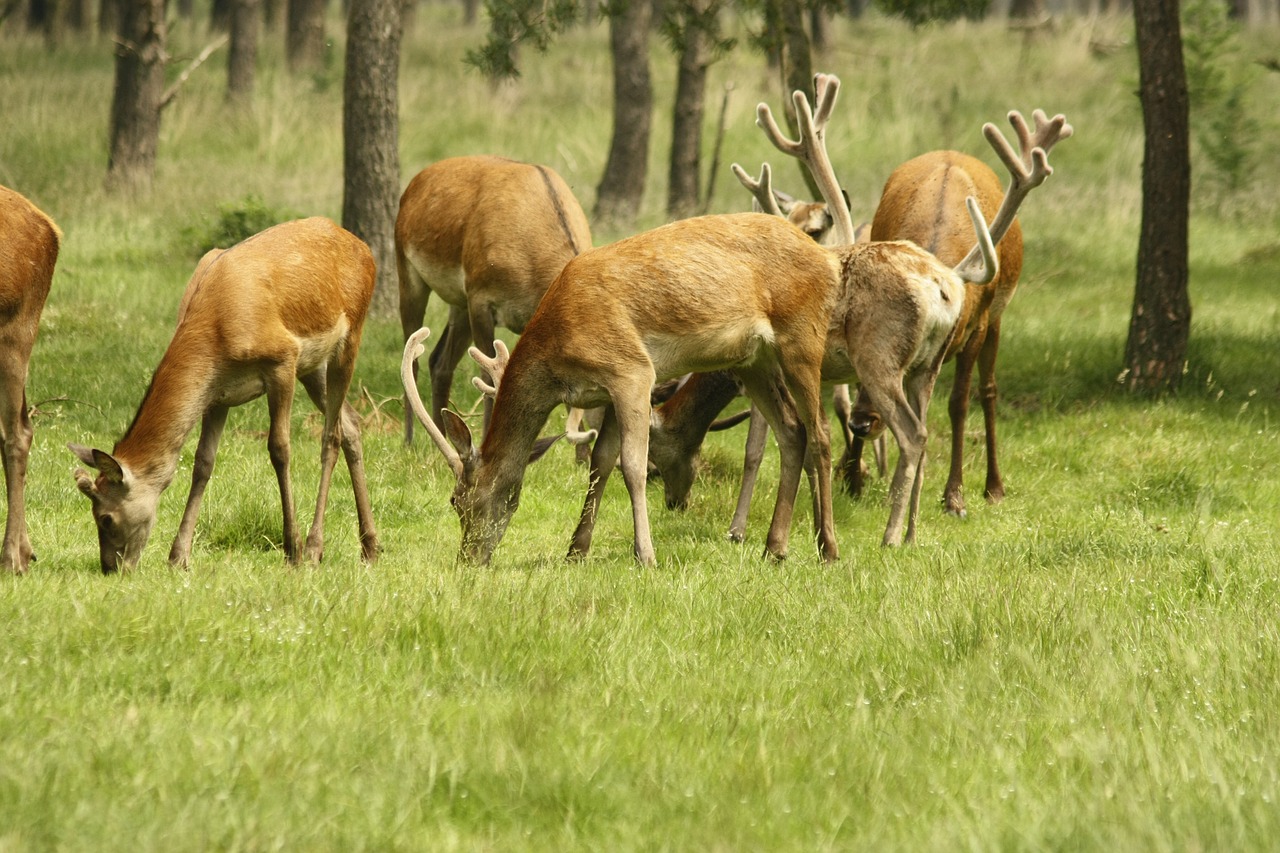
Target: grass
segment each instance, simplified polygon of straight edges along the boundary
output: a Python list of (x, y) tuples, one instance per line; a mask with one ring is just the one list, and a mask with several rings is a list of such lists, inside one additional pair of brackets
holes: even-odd
[[(191, 239), (225, 206), (252, 197), (271, 208), (337, 216), (341, 197), (340, 87), (327, 78), (290, 78), (274, 45), (265, 45), (257, 104), (247, 116), (224, 111), (215, 63), (196, 74), (164, 117), (157, 186), (146, 199), (103, 194), (111, 46), (98, 41), (47, 52), (38, 37), (0, 34), (0, 181), (36, 199), (67, 235), (28, 383), (37, 414), (27, 503), (39, 561), (27, 578), (0, 578), (0, 850), (775, 849), (1268, 849), (1280, 828), (1277, 626), (1280, 388), (1272, 355), (1280, 321), (1273, 290), (1280, 267), (1279, 171), (1260, 151), (1254, 184), (1228, 197), (1198, 181), (1192, 228), (1193, 339), (1181, 393), (1157, 400), (1127, 397), (1117, 385), (1134, 283), (1142, 135), (1132, 50), (1096, 58), (1087, 47), (1096, 26), (1127, 35), (1124, 20), (1063, 21), (1057, 31), (1029, 43), (993, 24), (910, 30), (876, 18), (841, 26), (838, 42), (817, 64), (844, 79), (832, 159), (868, 214), (889, 169), (922, 150), (950, 145), (987, 156), (977, 128), (1011, 108), (1065, 111), (1078, 133), (1052, 153), (1057, 172), (1024, 211), (1027, 265), (1005, 325), (1000, 365), (1002, 455), (1010, 497), (996, 507), (980, 501), (981, 428), (970, 419), (969, 518), (940, 513), (946, 405), (932, 408), (933, 451), (917, 547), (882, 551), (886, 487), (876, 479), (863, 503), (836, 499), (842, 561), (823, 566), (808, 543), (808, 508), (799, 511), (788, 562), (759, 560), (777, 462), (768, 455), (744, 548), (724, 541), (741, 459), (741, 431), (713, 436), (688, 512), (673, 515), (651, 500), (658, 568), (635, 568), (625, 490), (611, 482), (590, 560), (563, 563), (585, 476), (559, 446), (529, 471), (521, 506), (490, 569), (455, 566), (459, 527), (447, 501), (453, 479), (428, 445), (400, 446), (398, 323), (371, 320), (358, 371), (371, 492), (385, 554), (375, 566), (362, 566), (345, 472), (331, 496), (324, 565), (286, 568), (261, 403), (233, 412), (200, 520), (190, 572), (164, 566), (192, 463), (189, 441), (140, 568), (122, 577), (101, 577), (87, 504), (73, 487), (68, 440), (108, 447), (128, 423), (171, 332), (179, 293), (196, 260)], [(608, 61), (601, 29), (574, 32), (544, 57), (529, 52), (522, 84), (493, 88), (457, 63), (479, 34), (456, 24), (454, 8), (424, 7), (403, 52), (401, 149), (404, 179), (435, 157), (485, 150), (553, 164), (589, 208), (607, 148)], [(713, 66), (712, 91), (734, 81), (724, 156), (752, 168), (772, 156), (752, 123), (755, 102), (779, 100), (761, 60), (745, 53)], [(660, 222), (673, 61), (655, 50), (660, 107), (643, 228)], [(303, 512), (315, 489), (316, 417), (295, 413), (294, 479)], [(1256, 78), (1249, 94), (1265, 139), (1280, 121), (1274, 78)], [(194, 53), (204, 35), (179, 23), (171, 53)], [(722, 175), (717, 210), (744, 202)]]

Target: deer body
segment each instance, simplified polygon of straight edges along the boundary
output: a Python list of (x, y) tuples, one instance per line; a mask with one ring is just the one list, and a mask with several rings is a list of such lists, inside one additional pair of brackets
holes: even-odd
[(33, 432), (25, 392), (31, 354), (37, 337), (39, 319), (48, 294), (60, 246), (61, 232), (50, 218), (19, 193), (0, 186), (0, 447), (6, 484), (7, 511), (3, 544), (0, 548), (0, 569), (17, 573), (25, 573), (34, 557), (25, 517), (25, 481)]
[(290, 478), (290, 416), (296, 381), (300, 381), (325, 418), (321, 447), (321, 476), (315, 515), (305, 546), (308, 558), (320, 560), (323, 550), (323, 519), (331, 476), (340, 447), (349, 469), (355, 494), (363, 558), (376, 558), (377, 542), (365, 480), (358, 419), (346, 401), (375, 279), (374, 261), (366, 244), (325, 218), (313, 218), (276, 225), (227, 250), (212, 250), (201, 259), (182, 297), (175, 332), (129, 429), (110, 453), (75, 445), (69, 446), (81, 461), (100, 472), (96, 478), (77, 470), (77, 487), (91, 499), (104, 573), (136, 564), (153, 526), (160, 495), (172, 481), (183, 444), (198, 422), (201, 428), (187, 504), (168, 560), (184, 566), (189, 558), (196, 519), (229, 409), (266, 394), (270, 417), (268, 444), (281, 495), (286, 558), (298, 561), (298, 531)]
[[(405, 340), (422, 324), (429, 297), (433, 292), (449, 306), (449, 321), (430, 357), (433, 417), (439, 422), (439, 411), (447, 405), (456, 366), (472, 341), (492, 357), (495, 327), (501, 326), (521, 333), (547, 288), (571, 258), (591, 247), (590, 227), (579, 204), (562, 178), (549, 168), (490, 156), (466, 156), (440, 160), (413, 177), (402, 195), (395, 231), (400, 313)], [(413, 415), (406, 406), (405, 441), (413, 440)], [(486, 402), (486, 424), (492, 407)]]
[[(591, 483), (569, 556), (585, 556), (590, 546), (597, 506), (607, 478), (619, 458), (633, 509), (636, 557), (644, 564), (655, 563), (645, 497), (651, 386), (657, 381), (688, 373), (732, 367), (776, 430), (783, 460), (777, 502), (766, 548), (775, 557), (785, 556), (794, 501), (810, 438), (818, 536), (823, 555), (832, 560), (838, 555), (830, 515), (829, 437), (820, 404), (820, 374), (838, 274), (836, 259), (787, 222), (755, 213), (687, 219), (587, 252), (570, 262), (545, 295), (509, 360), (497, 390), (490, 431), (477, 452), (463, 423), (450, 412), (444, 418), (449, 439), (436, 438), (460, 481), (453, 497), (463, 528), (461, 556), (473, 562), (487, 562), (518, 502), (519, 487), (538, 431), (555, 405), (608, 406), (591, 458)], [(405, 390), (413, 391), (408, 365), (416, 353), (406, 347)]]

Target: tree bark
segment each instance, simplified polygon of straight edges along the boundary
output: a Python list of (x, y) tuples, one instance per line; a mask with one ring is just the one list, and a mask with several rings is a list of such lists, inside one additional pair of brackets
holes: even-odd
[(320, 70), (324, 65), (325, 43), (325, 0), (287, 0), (286, 64), (291, 72), (307, 72)]
[(260, 0), (233, 0), (232, 13), (230, 24), (230, 43), (228, 61), (228, 81), (227, 98), (230, 103), (246, 107), (251, 104), (254, 90), (259, 36), (262, 25)]
[(164, 90), (165, 40), (164, 0), (120, 0), (120, 25), (115, 54), (115, 81), (110, 116), (110, 146), (106, 185), (108, 189), (149, 190), (155, 168), (160, 122), (161, 102)]
[[(798, 136), (798, 125), (791, 93), (798, 90), (806, 92), (812, 102), (813, 94), (813, 76), (810, 43), (804, 25), (804, 8), (801, 0), (767, 0), (775, 10), (771, 17), (778, 29), (772, 40), (776, 42), (779, 55), (785, 119), (792, 136)], [(811, 197), (815, 199), (820, 198), (820, 191), (816, 182), (805, 165), (799, 159), (789, 158), (794, 160)]]
[(710, 52), (708, 35), (698, 18), (706, 11), (708, 0), (683, 0), (688, 9), (683, 26), (683, 36), (680, 48), (677, 84), (674, 106), (668, 189), (668, 216), (673, 219), (685, 218), (698, 212), (700, 197), (700, 159), (702, 131), (705, 108), (705, 91)]
[(1143, 191), (1142, 214), (1135, 295), (1125, 355), (1127, 389), (1145, 392), (1176, 389), (1182, 375), (1189, 337), (1191, 310), (1188, 288), (1188, 229), (1190, 188), (1189, 107), (1177, 0), (1136, 0), (1134, 6), (1145, 139), (1142, 183)]
[(118, 33), (120, 22), (120, 10), (121, 0), (100, 0), (98, 8), (98, 32), (104, 36), (113, 36)]
[(369, 244), (379, 269), (372, 310), (379, 314), (391, 314), (397, 301), (398, 288), (394, 250), (394, 228), (401, 188), (398, 152), (398, 75), (402, 27), (401, 0), (352, 0), (349, 17), (344, 88), (343, 132), (344, 136), (344, 173), (343, 226)]
[(614, 69), (614, 112), (613, 135), (605, 170), (598, 187), (593, 217), (602, 223), (626, 224), (634, 220), (642, 201), (646, 179), (653, 97), (648, 54), (653, 5), (647, 0), (630, 0), (612, 13), (609, 21), (610, 43)]

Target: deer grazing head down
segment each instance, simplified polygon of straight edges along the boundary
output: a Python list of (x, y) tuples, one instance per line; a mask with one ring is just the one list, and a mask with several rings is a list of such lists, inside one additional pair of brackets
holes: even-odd
[(26, 398), (26, 384), (30, 358), (36, 340), (40, 317), (51, 286), (62, 234), (52, 220), (21, 194), (0, 186), (0, 305), (5, 307), (0, 313), (0, 371), (0, 450), (6, 482), (7, 512), (3, 544), (0, 548), (0, 570), (21, 574), (26, 572), (34, 556), (25, 516), (25, 482), (33, 431)]
[[(547, 288), (570, 259), (591, 247), (591, 232), (585, 215), (566, 182), (551, 168), (490, 156), (466, 156), (443, 159), (425, 168), (410, 181), (402, 196), (394, 233), (399, 283), (399, 311), (405, 340), (422, 325), (429, 297), (434, 294), (449, 306), (449, 320), (430, 358), (432, 405), (438, 427), (444, 426), (438, 415), (447, 405), (455, 371), (472, 340), (490, 356), (497, 326), (521, 333)], [(413, 417), (406, 406), (405, 442), (413, 441)], [(491, 403), (485, 398), (485, 424), (489, 422)]]
[(229, 409), (266, 394), (270, 417), (268, 446), (281, 493), (285, 556), (293, 563), (299, 559), (299, 534), (289, 472), (291, 407), (296, 380), (325, 415), (321, 444), (321, 474), (315, 516), (304, 547), (308, 558), (319, 561), (323, 552), (323, 522), (330, 480), (340, 449), (345, 457), (355, 494), (363, 559), (374, 560), (378, 547), (364, 474), (358, 416), (345, 402), (374, 285), (374, 261), (366, 243), (325, 218), (314, 218), (276, 225), (226, 251), (212, 250), (201, 259), (182, 297), (177, 328), (132, 423), (111, 453), (74, 444), (68, 448), (98, 475), (76, 470), (77, 487), (89, 498), (98, 534), (101, 568), (108, 573), (137, 563), (154, 525), (159, 498), (174, 476), (184, 440), (198, 421), (201, 428), (187, 504), (169, 556), (171, 565), (187, 565), (199, 508)]

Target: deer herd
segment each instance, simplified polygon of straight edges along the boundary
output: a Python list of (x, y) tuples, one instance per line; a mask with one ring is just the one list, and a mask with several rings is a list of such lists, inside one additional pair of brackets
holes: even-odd
[[(958, 151), (932, 151), (908, 161), (890, 174), (870, 226), (856, 227), (825, 146), (839, 87), (836, 76), (818, 74), (813, 106), (804, 92), (793, 93), (799, 138), (787, 138), (764, 103), (756, 121), (777, 150), (803, 161), (821, 191), (821, 202), (799, 202), (773, 189), (769, 163), (754, 178), (734, 163), (733, 171), (753, 197), (755, 212), (684, 219), (593, 249), (587, 217), (566, 184), (552, 169), (486, 155), (442, 159), (413, 177), (401, 199), (394, 237), (404, 346), (405, 444), (421, 423), (457, 479), (450, 501), (461, 521), (460, 560), (488, 564), (517, 509), (526, 469), (560, 437), (540, 435), (556, 407), (570, 407), (568, 438), (589, 452), (585, 497), (568, 556), (587, 556), (607, 479), (618, 466), (632, 505), (635, 559), (647, 566), (656, 562), (645, 493), (650, 474), (661, 476), (668, 508), (686, 507), (703, 439), (732, 400), (744, 393), (751, 403), (742, 485), (728, 534), (740, 542), (768, 430), (774, 433), (781, 463), (765, 553), (785, 558), (802, 472), (811, 489), (815, 540), (824, 561), (839, 558), (832, 504), (835, 481), (857, 496), (864, 486), (863, 442), (891, 433), (898, 447), (883, 545), (913, 541), (923, 486), (928, 404), (943, 363), (957, 362), (950, 399), (951, 459), (942, 501), (947, 512), (963, 516), (964, 429), (975, 365), (985, 425), (988, 501), (1005, 496), (997, 459), (995, 362), (1003, 313), (1013, 295), (1022, 267), (1022, 235), (1015, 216), (1026, 195), (1051, 174), (1047, 153), (1073, 132), (1062, 116), (1009, 114), (1018, 150), (990, 123), (983, 132), (1012, 177), (1007, 192), (984, 162)], [(200, 424), (189, 495), (168, 559), (179, 567), (189, 563), (198, 512), (230, 408), (266, 395), (269, 415), (268, 448), (281, 495), (284, 555), (291, 562), (322, 559), (325, 510), (333, 471), (342, 452), (354, 491), (362, 558), (372, 562), (380, 551), (364, 469), (359, 417), (346, 400), (375, 283), (375, 260), (365, 243), (325, 218), (283, 223), (200, 260), (183, 294), (174, 333), (130, 426), (110, 453), (70, 443), (75, 458), (98, 473), (75, 470), (76, 485), (90, 500), (104, 573), (130, 567), (140, 559), (188, 435)], [(25, 518), (24, 485), (33, 432), (25, 393), (28, 365), (62, 237), (53, 221), (18, 193), (0, 187), (0, 431), (8, 508), (0, 567), (22, 574), (34, 558)], [(290, 471), (290, 418), (296, 379), (324, 416), (317, 507), (305, 542), (297, 525)], [(479, 437), (449, 404), (454, 372), (467, 349), (479, 367), (484, 414)], [(430, 331), (422, 325), (431, 293), (448, 305), (448, 321), (430, 356), (431, 408), (419, 396), (416, 364)], [(834, 467), (823, 388), (831, 388), (846, 450)], [(511, 351), (494, 334), (499, 325), (520, 336)]]

